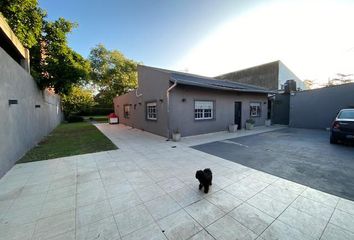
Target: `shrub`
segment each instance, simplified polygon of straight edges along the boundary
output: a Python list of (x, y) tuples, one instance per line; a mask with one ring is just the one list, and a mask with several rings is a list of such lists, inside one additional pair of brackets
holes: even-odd
[(76, 115), (69, 115), (66, 120), (70, 123), (79, 122), (83, 122), (84, 120), (84, 118), (80, 116)]
[(248, 120), (247, 118), (246, 123), (252, 124), (255, 124), (255, 120), (251, 118), (249, 119)]

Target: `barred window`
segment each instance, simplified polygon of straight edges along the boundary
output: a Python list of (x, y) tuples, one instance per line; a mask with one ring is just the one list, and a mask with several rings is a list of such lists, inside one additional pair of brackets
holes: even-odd
[(251, 102), (250, 105), (250, 116), (253, 117), (260, 117), (261, 115), (261, 103)]
[(213, 101), (195, 101), (195, 120), (200, 120), (213, 119), (213, 110), (214, 106)]
[(147, 103), (146, 107), (147, 117), (148, 120), (157, 120), (157, 106), (156, 102), (150, 102), (152, 103)]

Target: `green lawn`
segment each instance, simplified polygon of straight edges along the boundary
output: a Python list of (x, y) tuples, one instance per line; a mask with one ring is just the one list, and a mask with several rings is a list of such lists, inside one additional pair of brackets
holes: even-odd
[(104, 151), (117, 149), (117, 147), (103, 134), (94, 126), (87, 122), (82, 122), (78, 123), (65, 123), (61, 124), (48, 136), (39, 143), (39, 145), (30, 150), (24, 157), (20, 159), (17, 163), (21, 163), (51, 159), (61, 157), (83, 154)]

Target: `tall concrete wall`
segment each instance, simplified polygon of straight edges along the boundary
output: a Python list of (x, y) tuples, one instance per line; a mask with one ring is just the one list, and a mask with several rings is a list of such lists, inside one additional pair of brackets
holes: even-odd
[[(44, 137), (50, 133), (62, 120), (62, 116), (59, 97), (46, 91), (40, 91), (32, 77), (0, 47), (0, 177), (4, 175), (15, 163), (21, 157)], [(9, 100), (17, 100), (18, 104), (9, 105)], [(36, 108), (36, 105), (41, 106)]]
[[(250, 118), (250, 102), (257, 102), (261, 103), (261, 117), (253, 117), (256, 126), (264, 125), (265, 121), (267, 118), (267, 107), (268, 101), (267, 94), (240, 93), (225, 91), (213, 90), (189, 86), (178, 86), (171, 91), (170, 120), (171, 131), (178, 128), (182, 136), (187, 136), (227, 130), (229, 125), (230, 124), (234, 124), (235, 114), (235, 102), (238, 101), (242, 102), (241, 124), (243, 129), (245, 126), (245, 121)], [(214, 102), (214, 118), (209, 120), (195, 120), (194, 109), (194, 100), (205, 100)]]
[(276, 94), (274, 99), (272, 102), (272, 106), (271, 111), (272, 109), (271, 119), (273, 124), (277, 124), (288, 125), (289, 123), (289, 116), (290, 98), (290, 94)]
[(289, 127), (323, 129), (329, 127), (340, 109), (350, 107), (354, 107), (354, 83), (348, 84), (330, 87), (299, 92), (297, 92), (290, 97), (290, 120)]

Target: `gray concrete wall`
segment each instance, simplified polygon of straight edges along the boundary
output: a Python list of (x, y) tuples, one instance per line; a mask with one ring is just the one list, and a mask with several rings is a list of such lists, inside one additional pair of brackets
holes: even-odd
[(296, 93), (290, 97), (290, 127), (322, 129), (329, 127), (340, 109), (350, 107), (354, 107), (354, 83), (348, 84), (330, 87), (299, 92)]
[[(59, 97), (46, 91), (40, 91), (32, 77), (0, 47), (0, 177), (4, 175), (15, 163), (21, 157), (44, 137), (52, 131), (62, 120), (62, 116)], [(18, 100), (18, 104), (9, 106), (9, 99)], [(35, 105), (40, 105), (40, 108), (35, 108)]]
[[(171, 130), (178, 129), (181, 133), (182, 136), (187, 136), (227, 130), (229, 125), (230, 124), (234, 124), (234, 104), (237, 100), (242, 102), (242, 128), (245, 127), (245, 121), (250, 118), (250, 102), (260, 102), (262, 107), (261, 112), (261, 116), (254, 118), (256, 126), (264, 125), (267, 115), (267, 105), (268, 103), (267, 94), (240, 93), (207, 89), (188, 86), (177, 85), (177, 87), (171, 91), (171, 103), (170, 122)], [(194, 120), (194, 100), (206, 100), (214, 101), (214, 119), (210, 120)], [(185, 101), (181, 102), (183, 98)]]
[(289, 123), (289, 118), (290, 98), (290, 94), (276, 94), (274, 99), (272, 102), (272, 108), (271, 119), (273, 124), (277, 124), (288, 125)]
[[(169, 80), (170, 74), (166, 72), (154, 70), (155, 69), (143, 66), (138, 66), (138, 90), (129, 93), (115, 98), (114, 101), (114, 106), (115, 112), (119, 117), (121, 123), (166, 137), (168, 136), (168, 130), (167, 101), (166, 92), (171, 84)], [(158, 116), (156, 121), (146, 120), (146, 104), (149, 102), (157, 102), (157, 110)], [(123, 113), (125, 104), (131, 104), (131, 114), (128, 120), (125, 118)], [(136, 94), (143, 94), (137, 98)]]

